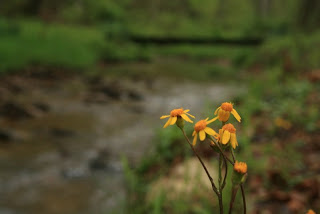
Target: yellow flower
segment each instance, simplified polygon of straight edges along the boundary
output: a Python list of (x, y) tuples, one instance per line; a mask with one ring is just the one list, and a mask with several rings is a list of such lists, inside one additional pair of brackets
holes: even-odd
[(170, 115), (165, 115), (160, 117), (160, 119), (162, 119), (170, 117), (166, 123), (163, 128), (165, 128), (169, 126), (170, 125), (174, 125), (179, 117), (183, 118), (184, 120), (188, 122), (193, 123), (189, 117), (188, 116), (188, 115), (193, 118), (195, 118), (194, 116), (188, 113), (187, 112), (191, 111), (189, 110), (185, 110), (182, 108), (178, 108), (180, 109), (175, 109), (170, 112)]
[(309, 209), (307, 213), (308, 214), (317, 214), (311, 209)]
[(218, 118), (211, 119), (213, 120), (208, 121), (208, 117), (207, 119), (198, 121), (195, 125), (194, 127), (194, 131), (192, 135), (194, 137), (193, 142), (193, 146), (195, 146), (197, 141), (197, 138), (198, 134), (201, 141), (204, 141), (206, 136), (206, 134), (208, 134), (212, 136), (218, 136), (218, 134), (211, 128), (206, 126), (209, 124), (215, 121)]
[(241, 122), (241, 118), (240, 116), (234, 108), (232, 103), (225, 102), (221, 104), (221, 106), (216, 109), (214, 114), (217, 115), (218, 113), (218, 116), (217, 116), (220, 121), (224, 122), (228, 121), (228, 120), (230, 116), (230, 112), (236, 118), (238, 122)]
[(247, 172), (247, 164), (244, 162), (240, 162), (236, 161), (234, 165), (234, 171), (235, 171), (241, 174), (246, 174)]
[(234, 149), (239, 145), (238, 144), (236, 137), (236, 130), (232, 124), (231, 123), (224, 125), (219, 131), (220, 138), (220, 142), (223, 144), (227, 144), (229, 141)]

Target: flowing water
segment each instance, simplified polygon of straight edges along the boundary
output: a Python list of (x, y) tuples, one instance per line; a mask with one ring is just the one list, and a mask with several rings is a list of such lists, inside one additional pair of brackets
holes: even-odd
[(126, 157), (133, 166), (138, 163), (142, 156), (152, 151), (152, 140), (157, 129), (161, 129), (165, 122), (158, 119), (161, 115), (169, 113), (170, 109), (179, 107), (190, 108), (192, 114), (201, 117), (208, 104), (229, 100), (244, 89), (231, 85), (211, 83), (200, 83), (189, 81), (177, 81), (173, 79), (157, 79), (150, 85), (148, 81), (127, 79), (119, 81), (111, 80), (89, 82), (83, 78), (78, 76), (46, 80), (41, 78), (11, 77), (11, 85), (18, 85), (18, 90), (13, 90), (8, 86), (2, 94), (2, 99), (22, 107), (21, 111), (27, 109), (21, 117), (15, 117), (19, 109), (10, 117), (3, 113), (0, 122), (0, 126), (6, 137), (0, 144), (0, 213), (7, 214), (48, 214), (121, 213), (126, 197), (126, 192), (121, 161), (121, 157)]

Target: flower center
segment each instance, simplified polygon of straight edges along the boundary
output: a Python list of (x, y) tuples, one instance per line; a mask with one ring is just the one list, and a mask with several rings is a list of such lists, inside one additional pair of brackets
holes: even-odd
[(221, 128), (228, 131), (231, 133), (235, 133), (236, 131), (236, 130), (232, 124), (230, 123), (225, 125)]
[(234, 170), (242, 174), (248, 173), (247, 172), (247, 164), (243, 162), (240, 162), (236, 161), (234, 165)]
[(182, 113), (183, 115), (183, 110), (184, 112), (183, 108), (179, 108), (181, 109), (175, 109), (171, 111), (170, 116), (173, 117), (181, 116)]
[(221, 107), (223, 110), (231, 112), (233, 109), (233, 105), (230, 103), (224, 102), (226, 103), (222, 103)]
[(205, 129), (207, 125), (207, 124), (206, 120), (201, 120), (195, 124), (194, 129), (197, 133), (198, 132)]

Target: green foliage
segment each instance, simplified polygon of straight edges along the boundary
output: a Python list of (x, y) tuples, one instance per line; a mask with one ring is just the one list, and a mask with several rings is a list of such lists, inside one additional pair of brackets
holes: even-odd
[(1, 63), (0, 67), (2, 71), (9, 69), (17, 69), (31, 64), (49, 66), (60, 66), (72, 68), (84, 68), (92, 65), (98, 61), (101, 43), (104, 43), (102, 34), (94, 29), (82, 27), (72, 28), (61, 25), (54, 25), (46, 26), (41, 23), (33, 21), (14, 21), (6, 22), (5, 20), (1, 20), (0, 29), (4, 29), (0, 36), (0, 59)]
[[(250, 81), (248, 93), (237, 100), (240, 104), (238, 111), (244, 119), (242, 123), (244, 135), (242, 135), (239, 141), (243, 149), (240, 155), (249, 164), (251, 173), (263, 176), (267, 182), (267, 186), (271, 184), (267, 177), (266, 171), (270, 168), (270, 157), (278, 164), (270, 169), (275, 171), (288, 182), (288, 186), (283, 188), (289, 188), (301, 181), (301, 176), (296, 179), (292, 179), (292, 173), (296, 173), (300, 170), (304, 170), (303, 157), (302, 152), (296, 152), (301, 150), (304, 143), (292, 136), (296, 129), (305, 134), (312, 133), (317, 130), (317, 125), (315, 121), (319, 121), (320, 117), (316, 112), (317, 100), (310, 100), (310, 95), (317, 94), (318, 87), (306, 79), (302, 79), (299, 73), (293, 73), (289, 76), (278, 66), (273, 65), (273, 67), (267, 67), (265, 72), (261, 72), (259, 77), (255, 76)], [(275, 122), (278, 117), (284, 119), (292, 125), (289, 129), (279, 126)], [(258, 157), (251, 155), (256, 151), (258, 147), (261, 154)]]
[(125, 1), (105, 0), (96, 0), (94, 1), (86, 0), (78, 2), (72, 1), (64, 6), (58, 15), (63, 19), (69, 22), (82, 23), (87, 23), (114, 22), (118, 22), (122, 20), (124, 16), (125, 12), (125, 7), (129, 1)]
[(281, 64), (284, 66), (291, 67), (299, 71), (308, 69), (319, 68), (320, 64), (319, 60), (320, 56), (318, 49), (320, 42), (320, 31), (312, 34), (307, 35), (301, 34), (297, 34), (279, 37), (272, 37), (267, 40), (261, 48), (260, 53), (259, 62), (265, 64), (269, 64), (276, 65)]
[(106, 61), (135, 61), (140, 60), (147, 61), (151, 58), (149, 53), (147, 49), (139, 46), (133, 43), (121, 41), (117, 41), (117, 42), (104, 43), (104, 45), (101, 54), (101, 59), (102, 59)]
[(0, 71), (3, 72), (10, 70), (17, 70), (25, 67), (31, 65), (50, 66), (75, 69), (86, 69), (94, 66), (101, 60), (112, 61), (116, 61), (120, 60), (124, 61), (141, 60), (148, 60), (149, 56), (148, 52), (136, 45), (125, 41), (121, 37), (115, 36), (118, 34), (114, 29), (110, 30), (116, 34), (112, 36), (103, 29), (90, 27), (85, 27), (56, 24), (47, 25), (41, 22), (30, 20), (26, 21), (18, 20), (13, 20), (9, 21), (2, 18), (0, 21)]
[[(140, 173), (144, 173), (149, 170), (151, 166), (160, 165), (165, 165), (170, 163), (177, 157), (183, 157), (189, 154), (188, 146), (183, 140), (183, 136), (178, 127), (173, 127), (169, 129), (161, 129), (157, 134), (155, 138), (157, 140), (153, 143), (155, 144), (155, 149), (154, 153), (157, 155), (151, 154), (153, 155), (144, 158), (141, 163), (137, 170)], [(160, 169), (159, 173), (162, 173)]]

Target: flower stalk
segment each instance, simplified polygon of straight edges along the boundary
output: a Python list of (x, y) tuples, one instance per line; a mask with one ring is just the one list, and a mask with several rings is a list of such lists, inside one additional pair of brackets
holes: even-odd
[[(193, 135), (193, 142), (190, 141), (184, 129), (185, 121), (193, 123), (188, 116), (195, 118), (194, 116), (189, 114), (189, 110), (183, 110), (183, 108), (171, 110), (170, 115), (163, 115), (160, 119), (169, 118), (163, 128), (176, 124), (182, 132), (194, 154), (198, 159), (208, 178), (211, 184), (213, 192), (217, 195), (218, 198), (220, 214), (224, 214), (223, 199), (223, 191), (227, 183), (228, 169), (228, 164), (231, 164), (233, 168), (233, 172), (231, 177), (232, 187), (231, 196), (228, 213), (231, 214), (238, 190), (241, 189), (241, 192), (243, 204), (243, 213), (246, 214), (246, 200), (243, 185), (247, 176), (247, 167), (246, 163), (237, 161), (234, 152), (238, 144), (235, 127), (231, 123), (227, 123), (231, 113), (239, 123), (241, 122), (241, 118), (237, 111), (233, 108), (233, 104), (225, 102), (221, 104), (221, 106), (217, 108), (214, 114), (218, 115), (209, 121), (209, 118), (197, 122), (194, 127)], [(214, 151), (218, 153), (218, 188), (216, 185), (205, 164), (195, 149), (198, 138), (203, 142), (204, 142), (207, 136), (210, 140), (210, 146)], [(219, 134), (211, 128), (207, 126), (217, 120), (221, 121), (222, 126), (219, 130)], [(231, 160), (229, 157), (231, 154)]]

